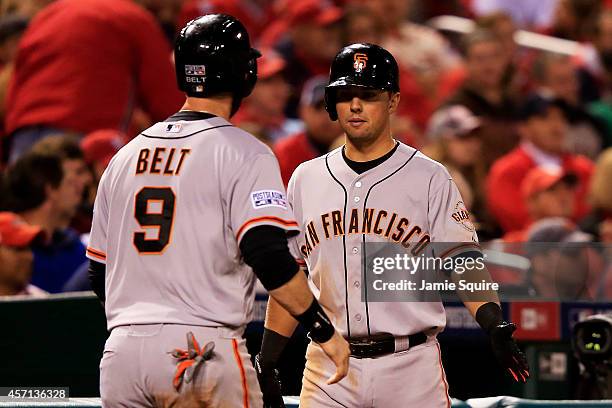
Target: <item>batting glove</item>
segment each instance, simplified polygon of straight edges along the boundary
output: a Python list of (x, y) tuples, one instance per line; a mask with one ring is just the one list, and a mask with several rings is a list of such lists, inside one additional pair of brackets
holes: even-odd
[(501, 365), (508, 370), (516, 382), (521, 382), (525, 383), (529, 376), (529, 368), (527, 360), (525, 356), (518, 347), (511, 334), (516, 330), (516, 326), (512, 323), (502, 322), (489, 330), (489, 333), (494, 354)]

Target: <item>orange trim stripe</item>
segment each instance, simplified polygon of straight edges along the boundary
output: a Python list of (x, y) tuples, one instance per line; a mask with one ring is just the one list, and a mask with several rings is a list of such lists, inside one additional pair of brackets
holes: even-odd
[(89, 254), (97, 258), (104, 260), (106, 260), (106, 254), (100, 251), (98, 251), (88, 247), (86, 250), (88, 254)]
[(237, 233), (237, 237), (239, 238), (244, 230), (249, 226), (254, 223), (264, 221), (268, 221), (280, 224), (284, 226), (291, 227), (298, 227), (297, 222), (293, 221), (285, 220), (281, 218), (272, 216), (264, 216), (262, 217), (254, 218), (244, 223), (240, 228)]
[(243, 408), (249, 408), (249, 403), (248, 390), (246, 376), (244, 367), (239, 353), (238, 346), (236, 339), (232, 339), (232, 344), (235, 358), (238, 364), (240, 372), (243, 391)]
[(451, 408), (451, 402), (448, 391), (448, 385), (446, 381), (445, 374), (442, 363), (441, 356), (441, 350), (439, 344), (440, 343), (436, 343), (436, 346), (438, 350), (439, 362), (439, 366), (440, 368), (442, 381), (444, 385), (445, 393), (445, 397), (447, 401), (447, 408)]
[(446, 251), (441, 255), (440, 254), (439, 258), (444, 258), (449, 254), (458, 249), (463, 248), (474, 247), (478, 249), (481, 249), (479, 245), (480, 244), (472, 243), (466, 243), (459, 245)]

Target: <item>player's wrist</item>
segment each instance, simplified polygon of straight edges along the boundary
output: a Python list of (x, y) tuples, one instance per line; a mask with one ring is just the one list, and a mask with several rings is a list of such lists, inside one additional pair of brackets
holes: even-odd
[(294, 316), (303, 326), (306, 329), (308, 337), (313, 341), (317, 343), (324, 343), (328, 341), (333, 337), (335, 330), (329, 318), (314, 297), (308, 309), (300, 315)]
[(497, 303), (493, 302), (489, 302), (480, 306), (477, 311), (475, 317), (476, 320), (480, 326), (487, 334), (491, 334), (492, 330), (499, 325), (504, 323), (503, 314), (501, 307)]

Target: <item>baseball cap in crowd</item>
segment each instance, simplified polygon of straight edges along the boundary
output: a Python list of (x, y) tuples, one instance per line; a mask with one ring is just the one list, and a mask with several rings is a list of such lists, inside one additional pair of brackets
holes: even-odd
[(590, 235), (579, 230), (575, 224), (566, 218), (558, 217), (551, 217), (536, 222), (528, 229), (527, 236), (527, 242), (539, 242), (550, 243), (554, 242), (565, 243), (572, 243), (591, 242), (594, 238)]
[(553, 249), (568, 256), (578, 256), (582, 250), (587, 248), (589, 243), (593, 241), (593, 236), (584, 232), (580, 231), (576, 225), (568, 219), (560, 217), (552, 217), (540, 220), (531, 225), (527, 232), (526, 238), (525, 253), (527, 257), (532, 258), (538, 255), (547, 253)]
[(553, 166), (540, 166), (534, 168), (529, 171), (523, 180), (520, 187), (523, 198), (527, 199), (538, 193), (545, 191), (562, 182), (571, 187), (575, 186), (579, 180), (575, 174), (564, 172), (561, 167)]
[(29, 246), (44, 236), (44, 234), (41, 228), (37, 226), (29, 225), (16, 214), (9, 212), (0, 212), (0, 246), (5, 246), (21, 248)]
[(302, 90), (300, 101), (300, 105), (305, 106), (324, 107), (325, 86), (327, 86), (328, 80), (327, 76), (321, 76), (323, 75), (313, 77), (306, 82)]
[(538, 94), (533, 94), (528, 97), (520, 108), (519, 115), (520, 120), (525, 121), (535, 116), (542, 116), (546, 114), (551, 107), (556, 107), (565, 112), (567, 105), (563, 100), (559, 98), (549, 97)]
[(330, 0), (292, 0), (289, 4), (287, 12), (289, 25), (292, 26), (305, 23), (313, 23), (319, 26), (326, 26), (334, 23), (340, 20), (343, 15), (342, 9), (336, 6)]
[(461, 137), (467, 135), (481, 126), (481, 122), (479, 118), (474, 115), (469, 109), (462, 105), (453, 105), (439, 109), (434, 113), (429, 121), (427, 131), (427, 135), (430, 140), (435, 140), (441, 138), (446, 138)]
[(105, 167), (109, 163), (111, 159), (120, 149), (125, 143), (126, 139), (125, 135), (116, 130), (110, 129), (104, 129), (100, 130), (97, 130), (88, 134), (82, 139), (80, 144), (84, 155), (85, 160), (88, 164), (92, 164), (95, 162), (101, 162)]
[(257, 69), (258, 79), (265, 79), (270, 78), (284, 70), (286, 66), (286, 62), (282, 56), (278, 53), (272, 49), (266, 48), (260, 49), (262, 56), (256, 60), (258, 65)]

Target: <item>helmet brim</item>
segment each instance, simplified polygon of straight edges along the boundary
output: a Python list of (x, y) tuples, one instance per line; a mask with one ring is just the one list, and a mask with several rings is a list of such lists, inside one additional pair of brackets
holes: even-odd
[(331, 88), (352, 87), (356, 87), (372, 89), (379, 89), (374, 87), (367, 85), (356, 83), (353, 78), (347, 77), (341, 77), (330, 83), (325, 87), (327, 88)]

